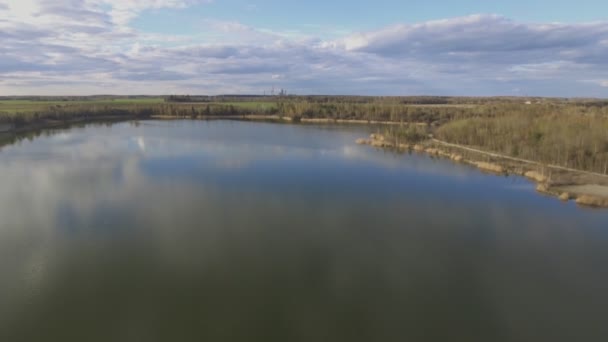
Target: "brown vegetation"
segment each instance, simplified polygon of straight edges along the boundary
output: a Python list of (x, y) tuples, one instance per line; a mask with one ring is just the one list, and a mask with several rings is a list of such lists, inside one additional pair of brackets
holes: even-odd
[(532, 170), (534, 171), (529, 171), (524, 173), (524, 176), (530, 179), (540, 183), (544, 183), (544, 182), (548, 181), (548, 177), (537, 171), (536, 171)]
[(580, 205), (595, 207), (608, 207), (608, 198), (604, 198), (596, 196), (588, 195), (582, 195), (576, 199), (576, 203)]
[(486, 171), (500, 174), (505, 173), (505, 170), (501, 165), (493, 163), (483, 162), (474, 162), (474, 166), (475, 165), (480, 169), (484, 171)]

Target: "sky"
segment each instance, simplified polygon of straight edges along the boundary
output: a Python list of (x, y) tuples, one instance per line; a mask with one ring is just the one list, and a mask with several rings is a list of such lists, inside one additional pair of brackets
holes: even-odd
[(449, 0), (424, 1), (394, 0), (357, 1), (231, 0), (0, 0), (0, 95), (81, 95), (104, 94), (128, 95), (193, 94), (263, 94), (275, 89), (286, 89), (289, 94), (512, 96), (608, 97), (608, 0), (515, 0), (505, 1)]

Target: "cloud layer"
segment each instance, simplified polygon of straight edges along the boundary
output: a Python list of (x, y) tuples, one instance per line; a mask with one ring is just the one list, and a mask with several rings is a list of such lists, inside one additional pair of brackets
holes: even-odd
[(300, 94), (378, 94), (397, 95), (420, 94), (443, 95), (525, 95), (606, 97), (608, 93), (608, 22), (570, 24), (548, 23), (522, 23), (497, 15), (476, 15), (412, 24), (399, 24), (371, 32), (361, 32), (335, 39), (264, 30), (235, 22), (201, 19), (199, 30), (205, 34), (175, 35), (142, 32), (131, 27), (132, 20), (152, 9), (181, 8), (209, 2), (205, 0), (22, 0), (17, 3), (0, 3), (0, 95), (25, 94), (156, 94), (187, 93), (194, 94), (249, 93), (260, 94), (274, 87)]

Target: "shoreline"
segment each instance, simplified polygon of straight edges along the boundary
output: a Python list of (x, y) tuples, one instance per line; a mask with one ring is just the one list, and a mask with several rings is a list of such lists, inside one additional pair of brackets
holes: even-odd
[(51, 129), (55, 128), (68, 127), (75, 124), (84, 124), (100, 122), (114, 122), (136, 120), (141, 120), (141, 118), (136, 117), (114, 116), (109, 115), (107, 116), (101, 116), (78, 118), (74, 118), (66, 120), (43, 120), (25, 125), (21, 126), (11, 125), (5, 125), (3, 130), (0, 129), (0, 134), (5, 133), (11, 133), (16, 134), (45, 129)]
[[(436, 139), (432, 139), (418, 144), (408, 144), (392, 142), (378, 134), (373, 134), (367, 139), (357, 139), (357, 144), (370, 145), (374, 147), (413, 151), (452, 160), (453, 162), (467, 164), (475, 167), (484, 172), (500, 175), (515, 175), (522, 176), (536, 183), (536, 192), (558, 198), (563, 201), (574, 200), (578, 205), (600, 208), (608, 208), (608, 175), (579, 170), (553, 165), (544, 165), (538, 162), (522, 159), (445, 142)], [(265, 121), (291, 123), (332, 124), (370, 124), (401, 125), (401, 122), (374, 121), (338, 119), (302, 119), (276, 115), (242, 115), (190, 116), (154, 115), (144, 117), (125, 115), (107, 115), (99, 116), (75, 118), (64, 120), (43, 120), (20, 126), (12, 124), (0, 124), (0, 135), (20, 134), (40, 130), (58, 128), (67, 128), (73, 125), (101, 122), (119, 122), (136, 120), (140, 121), (153, 120), (227, 120), (250, 121)], [(476, 157), (467, 156), (466, 153), (475, 154)], [(417, 123), (412, 123), (416, 125), (424, 125)]]
[(12, 123), (0, 123), (0, 134), (16, 134), (45, 129), (65, 127), (76, 124), (82, 124), (98, 122), (115, 122), (119, 121), (144, 120), (227, 120), (250, 121), (262, 121), (273, 122), (296, 123), (325, 124), (347, 124), (370, 125), (401, 125), (405, 124), (420, 125), (428, 125), (425, 123), (411, 123), (388, 121), (365, 120), (343, 119), (317, 118), (295, 118), (286, 116), (272, 115), (252, 115), (215, 115), (193, 116), (159, 115), (142, 116), (134, 115), (111, 115), (89, 116), (62, 120), (52, 119), (42, 119), (21, 125), (17, 125)]
[(314, 124), (319, 123), (323, 124), (327, 123), (332, 124), (348, 124), (371, 125), (399, 125), (408, 124), (422, 126), (426, 126), (426, 123), (413, 123), (390, 121), (364, 120), (350, 119), (313, 118), (295, 118), (287, 116), (271, 115), (258, 115), (252, 114), (250, 115), (218, 115), (196, 116), (195, 117), (189, 116), (156, 115), (151, 116), (150, 119), (169, 120), (197, 119), (200, 120), (232, 120), (255, 121), (267, 121), (301, 123), (309, 123)]
[(573, 201), (582, 206), (598, 208), (608, 208), (608, 175), (563, 167), (555, 165), (544, 165), (538, 162), (512, 157), (459, 145), (449, 143), (434, 139), (416, 144), (408, 144), (389, 141), (383, 135), (373, 134), (367, 139), (357, 139), (356, 144), (369, 145), (377, 148), (415, 151), (419, 153), (425, 153), (433, 157), (448, 159), (454, 162), (473, 166), (484, 172), (499, 175), (515, 175), (524, 177), (536, 184), (536, 191), (541, 194), (555, 197), (565, 202)]

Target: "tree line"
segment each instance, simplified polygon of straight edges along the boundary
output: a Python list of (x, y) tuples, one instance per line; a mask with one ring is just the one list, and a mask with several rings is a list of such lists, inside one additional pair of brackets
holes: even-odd
[(77, 102), (44, 106), (31, 111), (17, 112), (3, 112), (0, 105), (0, 122), (22, 126), (45, 120), (59, 121), (82, 120), (107, 117), (118, 117), (128, 119), (143, 119), (158, 115), (186, 118), (259, 115), (275, 115), (291, 117), (296, 122), (303, 118), (345, 119), (400, 122), (404, 124), (391, 128), (389, 134), (395, 138), (417, 142), (422, 140), (430, 134), (448, 142), (470, 146), (544, 163), (604, 173), (608, 173), (608, 101), (596, 99), (497, 98), (403, 97), (304, 96), (269, 97), (255, 96), (226, 96), (211, 102), (199, 102), (187, 97), (173, 98), (169, 101), (157, 103), (112, 103), (90, 101), (82, 103)]

